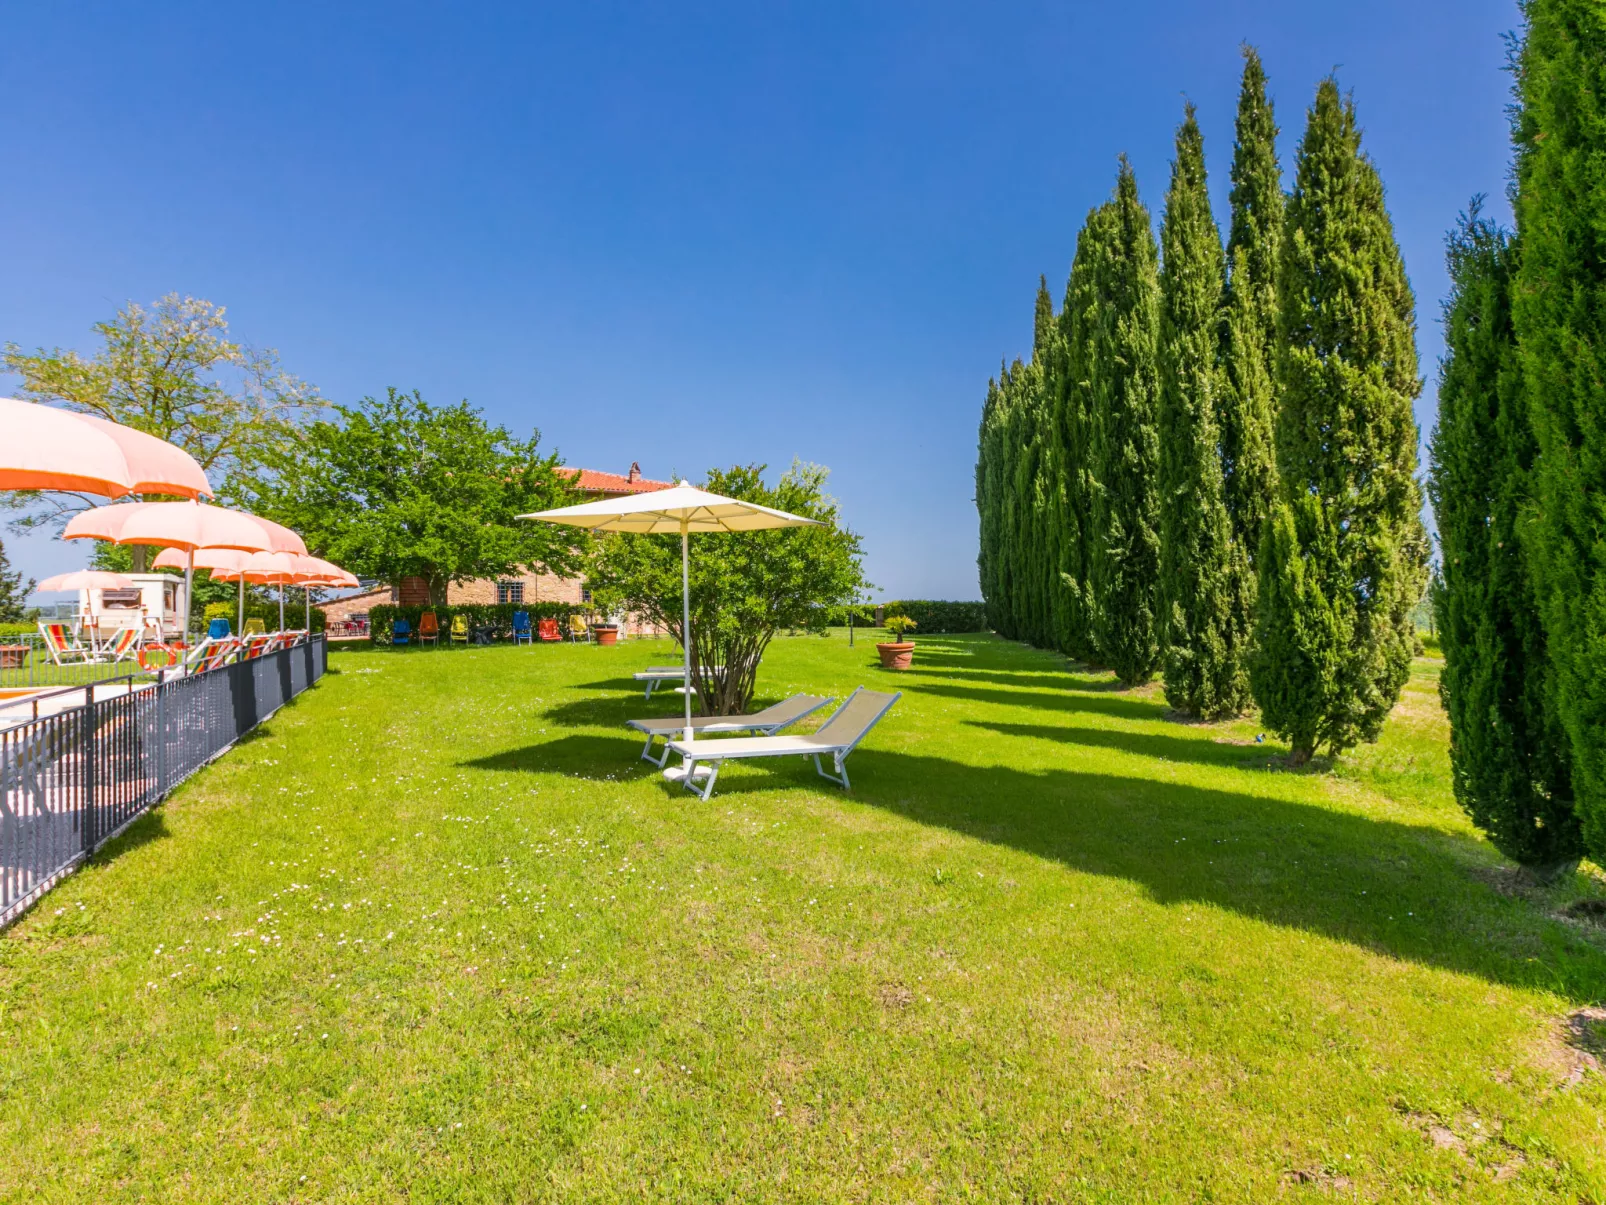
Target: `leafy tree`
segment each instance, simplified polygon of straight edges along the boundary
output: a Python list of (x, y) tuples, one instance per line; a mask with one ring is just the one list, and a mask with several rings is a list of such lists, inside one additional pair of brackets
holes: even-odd
[(1586, 846), (1596, 859), (1606, 857), (1606, 196), (1606, 12), (1593, 0), (1527, 0), (1528, 34), (1518, 62), (1516, 212), (1521, 258), (1514, 308), (1524, 379), (1539, 452), (1533, 474), (1536, 514), (1531, 545), (1539, 602), (1555, 671), (1557, 710), (1571, 743), (1573, 783)]
[(1060, 317), (1059, 368), (1055, 375), (1057, 461), (1059, 470), (1059, 536), (1057, 644), (1067, 655), (1088, 663), (1098, 663), (1094, 598), (1090, 581), (1090, 546), (1095, 535), (1092, 525), (1092, 505), (1096, 487), (1092, 466), (1094, 415), (1092, 392), (1093, 368), (1102, 304), (1098, 271), (1107, 247), (1117, 234), (1116, 206), (1111, 202), (1091, 210), (1079, 234)]
[[(690, 570), (693, 673), (703, 714), (740, 714), (750, 705), (758, 665), (770, 641), (782, 629), (819, 630), (828, 607), (850, 603), (867, 585), (862, 574), (860, 538), (842, 524), (837, 503), (824, 492), (828, 469), (796, 462), (772, 487), (764, 481), (765, 465), (709, 471), (704, 489), (822, 521), (823, 526), (691, 536)], [(662, 626), (683, 644), (680, 536), (616, 534), (599, 539), (589, 575), (594, 600), (605, 609), (633, 613)], [(722, 679), (705, 671), (710, 666), (725, 666)]]
[(9, 623), (25, 622), (29, 618), (25, 600), (33, 592), (35, 584), (34, 579), (26, 579), (26, 585), (21, 571), (12, 571), (3, 543), (0, 541), (0, 622)]
[[(1277, 279), (1285, 203), (1275, 142), (1278, 132), (1258, 51), (1247, 45), (1236, 122), (1236, 139), (1231, 174), (1231, 218), (1227, 252), (1229, 277), (1224, 327), (1223, 361), (1227, 380), (1218, 397), (1225, 501), (1235, 540), (1253, 571), (1267, 514), (1277, 499), (1274, 439), (1275, 390), (1273, 381), (1278, 313)], [(1242, 602), (1245, 623), (1253, 614), (1253, 578)]]
[(1434, 597), (1445, 664), (1439, 688), (1451, 722), (1451, 758), (1456, 799), (1503, 853), (1548, 877), (1577, 862), (1583, 851), (1571, 790), (1567, 743), (1555, 711), (1552, 674), (1521, 529), (1536, 445), (1528, 417), (1511, 317), (1511, 291), (1517, 253), (1503, 231), (1479, 215), (1477, 201), (1449, 239), (1448, 260), (1453, 289), (1444, 309), (1447, 352), (1441, 368), (1438, 423), (1433, 436), (1429, 489), (1438, 524), (1444, 570)]
[[(1320, 742), (1337, 753), (1362, 740), (1375, 740), (1408, 675), (1416, 637), (1410, 618), (1426, 581), (1426, 536), (1421, 524), (1413, 400), (1418, 393), (1414, 303), (1375, 169), (1361, 151), (1352, 102), (1341, 98), (1335, 79), (1322, 81), (1299, 149), (1294, 190), (1288, 200), (1281, 264), (1278, 375), (1281, 397), (1276, 436), (1278, 469), (1286, 502), (1296, 513), (1278, 522), (1278, 538), (1264, 540), (1258, 571), (1262, 601), (1252, 685), (1268, 726), (1288, 738), (1294, 764), (1303, 764)], [(1307, 647), (1317, 631), (1336, 632), (1336, 656), (1299, 675), (1284, 659)]]
[(1172, 706), (1186, 715), (1219, 718), (1240, 713), (1248, 702), (1246, 647), (1249, 634), (1245, 604), (1247, 563), (1234, 539), (1225, 504), (1217, 413), (1224, 382), (1219, 353), (1220, 313), (1224, 280), (1221, 242), (1210, 210), (1202, 138), (1191, 103), (1176, 137), (1176, 152), (1162, 225), (1161, 240), (1158, 433), (1159, 437), (1160, 595), (1162, 607), (1165, 693)]
[[(7, 344), (3, 359), (6, 369), (22, 378), (19, 396), (99, 417), (144, 431), (183, 448), (201, 464), (222, 497), (235, 496), (240, 475), (292, 443), (295, 425), (322, 410), (323, 402), (314, 389), (284, 371), (276, 351), (255, 348), (230, 338), (225, 309), (205, 300), (168, 294), (148, 309), (133, 303), (93, 328), (104, 344), (90, 359), (68, 348), (26, 353), (15, 343)], [(6, 504), (28, 509), (15, 525), (24, 527), (60, 521), (104, 500), (75, 494), (26, 492), (9, 496)], [(142, 566), (143, 548), (133, 555)]]
[(1126, 686), (1140, 684), (1151, 678), (1160, 658), (1158, 603), (1159, 546), (1156, 477), (1159, 453), (1156, 421), (1158, 305), (1157, 255), (1149, 214), (1140, 201), (1134, 173), (1123, 155), (1113, 205), (1111, 237), (1099, 247), (1094, 279), (1103, 304), (1091, 341), (1092, 459), (1096, 483), (1091, 511), (1089, 579), (1095, 602), (1096, 644), (1103, 661)]
[(515, 518), (519, 514), (566, 504), (570, 486), (554, 471), (559, 458), (539, 452), (539, 432), (521, 441), (502, 426), (492, 426), (466, 401), (450, 407), (432, 407), (417, 392), (406, 394), (391, 388), (384, 399), (366, 398), (354, 407), (336, 406), (334, 420), (320, 420), (300, 429), (290, 447), (272, 454), (242, 492), (255, 511), (295, 528), (313, 550), (361, 576), (395, 582), (412, 575), (426, 580), (433, 603), (444, 604), (449, 583), (507, 575), (537, 564), (560, 575), (573, 572), (581, 562), (575, 532)]

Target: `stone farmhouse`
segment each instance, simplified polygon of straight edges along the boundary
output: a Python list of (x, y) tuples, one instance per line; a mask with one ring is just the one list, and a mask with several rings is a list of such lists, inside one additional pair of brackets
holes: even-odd
[[(584, 580), (528, 571), (503, 578), (473, 580), (448, 586), (447, 604), (563, 602), (577, 604), (591, 601)], [(669, 488), (675, 483), (644, 478), (638, 463), (632, 463), (626, 475), (581, 468), (562, 466), (555, 471), (571, 479), (585, 501), (652, 492)], [(429, 600), (427, 585), (422, 578), (410, 577), (361, 593), (334, 600), (321, 607), (330, 621), (343, 621), (383, 603), (427, 607)], [(629, 631), (643, 630), (634, 622), (626, 622)]]

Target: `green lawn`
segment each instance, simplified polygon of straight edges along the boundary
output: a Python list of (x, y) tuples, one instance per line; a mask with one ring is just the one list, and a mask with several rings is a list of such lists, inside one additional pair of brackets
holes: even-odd
[(1383, 742), (1323, 771), (1288, 773), (1252, 726), (1170, 723), (1157, 689), (1126, 692), (1053, 656), (985, 637), (921, 639), (914, 673), (888, 676), (837, 633), (778, 641), (760, 674), (761, 699), (895, 682), (905, 697), (851, 761), (852, 795), (819, 783), (803, 760), (730, 767), (709, 804), (663, 784), (620, 721), (675, 710), (673, 694), (643, 704), (628, 672), (674, 657), (667, 645), (335, 652), (327, 678), (0, 936), (0, 1197), (20, 1201), (801, 1201), (1606, 1200), (1606, 1082), (1586, 1049), (1602, 1035), (1577, 1013), (1606, 997), (1606, 931), (1556, 913), (1606, 888), (1585, 874), (1545, 895), (1522, 891), (1452, 802), (1434, 663), (1422, 660)]

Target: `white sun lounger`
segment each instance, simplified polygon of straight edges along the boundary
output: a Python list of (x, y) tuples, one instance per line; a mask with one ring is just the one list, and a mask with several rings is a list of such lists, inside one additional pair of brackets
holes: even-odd
[[(680, 754), (685, 759), (683, 783), (706, 800), (710, 797), (723, 761), (778, 756), (813, 756), (817, 773), (847, 790), (851, 788), (845, 768), (846, 758), (883, 715), (901, 698), (901, 694), (870, 691), (860, 686), (813, 734), (769, 736), (705, 741), (668, 741), (666, 751)], [(695, 778), (698, 765), (706, 765), (709, 771), (699, 791)], [(833, 758), (834, 776), (823, 768), (819, 758), (826, 756)]]
[[(684, 689), (686, 673), (683, 666), (659, 666), (646, 669), (633, 675), (634, 680), (646, 684), (644, 697), (649, 698), (658, 685), (674, 682)], [(723, 674), (723, 667), (711, 667), (710, 671), (717, 676)]]
[[(747, 732), (771, 735), (809, 715), (832, 702), (832, 698), (798, 694), (752, 715), (693, 717), (691, 724), (694, 734), (723, 734)], [(684, 732), (686, 722), (681, 716), (627, 720), (627, 726), (645, 734), (647, 739), (640, 757), (662, 767), (670, 756), (667, 742)], [(661, 757), (654, 757), (651, 752), (654, 740), (660, 737), (667, 743)]]

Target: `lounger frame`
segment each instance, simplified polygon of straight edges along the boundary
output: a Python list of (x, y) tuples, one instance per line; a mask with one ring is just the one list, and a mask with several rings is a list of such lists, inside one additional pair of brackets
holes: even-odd
[[(807, 709), (787, 718), (775, 721), (758, 721), (758, 715), (746, 716), (694, 717), (693, 722), (694, 733), (726, 734), (747, 733), (774, 735), (783, 728), (788, 727), (835, 701), (834, 696), (820, 699)], [(627, 721), (627, 726), (645, 734), (646, 740), (640, 757), (661, 768), (666, 764), (670, 756), (669, 744), (675, 733), (684, 731), (684, 720), (679, 717)], [(654, 757), (651, 751), (654, 740), (661, 737), (665, 742), (662, 756)]]
[[(812, 756), (817, 774), (847, 791), (852, 789), (845, 765), (848, 756), (901, 697), (901, 692), (894, 692), (851, 740), (838, 744), (830, 743), (828, 736), (830, 726), (865, 688), (861, 686), (854, 691), (825, 725), (809, 736), (772, 738), (789, 742), (786, 746), (760, 750), (732, 751), (735, 742), (670, 741), (666, 746), (666, 751), (680, 754), (684, 760), (683, 785), (705, 801), (709, 799), (724, 761), (783, 756)], [(708, 773), (700, 791), (695, 780), (698, 765), (707, 765)], [(832, 757), (834, 774), (826, 771), (821, 764), (821, 757)], [(723, 753), (720, 745), (728, 747)]]

